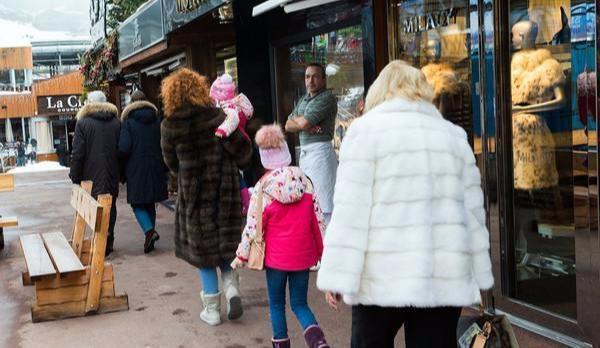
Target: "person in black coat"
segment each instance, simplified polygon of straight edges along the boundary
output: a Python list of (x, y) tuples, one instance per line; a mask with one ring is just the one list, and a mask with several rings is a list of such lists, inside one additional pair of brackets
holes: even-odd
[(155, 229), (156, 225), (156, 209), (155, 204), (168, 198), (166, 179), (166, 167), (162, 158), (161, 143), (161, 119), (155, 106), (146, 100), (144, 93), (138, 90), (134, 92), (131, 97), (132, 103), (123, 110), (121, 118), (122, 124), (119, 145), (120, 154), (126, 159), (125, 174), (125, 179), (127, 183), (127, 201), (132, 207), (137, 220), (145, 235), (144, 252), (148, 253), (154, 249), (154, 243), (159, 239), (159, 235)]
[(93, 182), (92, 195), (95, 199), (99, 194), (109, 194), (113, 196), (110, 216), (110, 220), (106, 250), (106, 256), (113, 251), (114, 231), (117, 216), (116, 201), (119, 190), (119, 167), (118, 146), (121, 123), (118, 118), (118, 111), (115, 105), (106, 102), (106, 96), (100, 91), (93, 91), (88, 94), (86, 103), (77, 114), (77, 120), (73, 142), (71, 156), (70, 178), (74, 184), (79, 184), (83, 181), (91, 180)]

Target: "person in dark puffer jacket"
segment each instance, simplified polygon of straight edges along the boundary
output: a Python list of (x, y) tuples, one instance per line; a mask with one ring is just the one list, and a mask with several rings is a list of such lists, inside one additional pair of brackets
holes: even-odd
[(106, 97), (102, 91), (93, 91), (88, 94), (86, 103), (77, 114), (77, 120), (72, 147), (70, 172), (69, 176), (74, 184), (79, 184), (83, 181), (91, 180), (93, 182), (92, 195), (95, 199), (100, 194), (112, 194), (112, 201), (106, 253), (107, 256), (113, 251), (114, 231), (117, 215), (116, 200), (119, 189), (119, 169), (118, 146), (121, 123), (118, 118), (118, 111), (116, 106), (106, 101)]
[(228, 319), (238, 319), (243, 312), (239, 290), (239, 277), (228, 264), (236, 255), (236, 250), (242, 228), (242, 207), (240, 193), (239, 166), (248, 165), (252, 155), (252, 146), (249, 139), (236, 129), (228, 138), (222, 139), (215, 136), (215, 129), (226, 119), (223, 111), (215, 107), (209, 95), (209, 84), (207, 78), (187, 69), (180, 69), (162, 81), (162, 93), (165, 117), (161, 125), (161, 144), (165, 162), (171, 171), (177, 176), (178, 188), (175, 219), (175, 242), (176, 256), (199, 268), (203, 288), (201, 296), (204, 306), (199, 318), (210, 325), (220, 325), (220, 296), (216, 267), (220, 268), (227, 305)]
[(131, 97), (132, 102), (123, 111), (121, 117), (122, 124), (119, 142), (119, 152), (126, 161), (125, 170), (125, 179), (127, 183), (127, 201), (132, 207), (136, 218), (145, 236), (144, 252), (149, 254), (154, 248), (154, 244), (160, 237), (156, 230), (156, 203), (166, 200), (168, 197), (166, 181), (166, 167), (163, 161), (160, 143), (160, 127), (161, 119), (158, 114), (157, 108), (151, 103), (146, 101), (146, 97), (142, 91), (136, 90)]

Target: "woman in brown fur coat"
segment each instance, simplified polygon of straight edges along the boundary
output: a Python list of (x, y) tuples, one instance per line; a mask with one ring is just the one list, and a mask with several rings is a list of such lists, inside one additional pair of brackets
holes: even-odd
[(242, 314), (238, 275), (229, 266), (228, 261), (234, 258), (242, 226), (241, 204), (238, 166), (244, 166), (249, 163), (252, 153), (251, 143), (238, 130), (225, 140), (214, 136), (216, 128), (225, 120), (225, 114), (214, 105), (209, 95), (209, 83), (207, 78), (187, 69), (179, 69), (162, 82), (162, 94), (165, 116), (161, 129), (161, 144), (165, 163), (177, 177), (179, 189), (176, 206), (175, 235), (176, 256), (199, 268), (203, 289), (201, 296), (204, 306), (199, 318), (210, 325), (220, 325), (220, 296), (216, 267), (220, 268), (228, 309), (228, 319), (238, 319)]

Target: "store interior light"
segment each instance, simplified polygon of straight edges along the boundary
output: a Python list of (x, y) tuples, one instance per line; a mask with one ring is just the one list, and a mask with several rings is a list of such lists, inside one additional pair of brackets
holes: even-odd
[(305, 0), (303, 1), (295, 2), (284, 6), (284, 9), (285, 13), (289, 13), (307, 9), (318, 6), (324, 5), (330, 3), (336, 2), (341, 0)]
[(261, 14), (276, 8), (279, 6), (282, 6), (291, 1), (289, 0), (268, 0), (254, 7), (252, 12), (252, 16), (255, 17)]

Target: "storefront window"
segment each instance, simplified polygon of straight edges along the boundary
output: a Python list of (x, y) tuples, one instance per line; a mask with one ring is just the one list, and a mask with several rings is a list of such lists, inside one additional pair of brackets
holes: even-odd
[(574, 202), (577, 198), (574, 183), (579, 180), (587, 180), (586, 162), (587, 158), (587, 133), (584, 119), (580, 119), (572, 95), (575, 91), (570, 82), (584, 71), (585, 57), (571, 41), (571, 0), (511, 0), (510, 5), (510, 19), (512, 38), (510, 69), (512, 105), (513, 182), (514, 232), (513, 236), (514, 258), (511, 268), (510, 296), (519, 300), (571, 318), (576, 318), (575, 214)]
[(434, 0), (390, 0), (389, 5), (389, 11), (393, 18), (391, 44), (392, 56), (396, 59), (404, 60), (423, 71), (427, 79), (434, 89), (434, 103), (445, 118), (465, 129), (472, 144), (474, 140), (473, 129), (473, 119), (471, 93), (474, 89), (472, 85), (472, 64), (469, 54), (470, 50), (470, 17), (467, 0), (452, 0), (448, 1)]
[(298, 101), (306, 92), (304, 81), (304, 73), (307, 65), (311, 63), (320, 63), (325, 67), (327, 78), (327, 88), (331, 90), (338, 99), (338, 112), (336, 122), (334, 140), (334, 147), (338, 151), (347, 129), (354, 119), (359, 116), (365, 93), (364, 82), (363, 47), (363, 35), (361, 25), (357, 25), (321, 34), (304, 41), (276, 48), (276, 64), (279, 122), (284, 124), (287, 117)]

